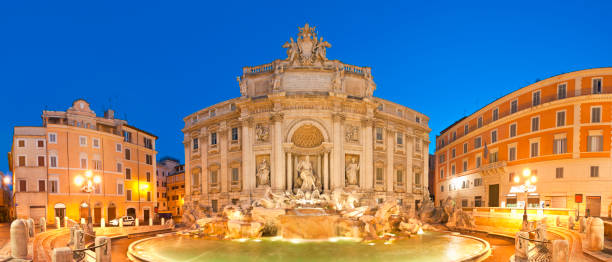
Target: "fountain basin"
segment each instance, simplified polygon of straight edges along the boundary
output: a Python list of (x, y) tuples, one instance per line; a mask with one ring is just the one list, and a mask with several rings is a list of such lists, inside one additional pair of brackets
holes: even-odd
[(308, 215), (280, 215), (280, 229), (282, 238), (289, 239), (327, 239), (337, 236), (336, 229), (339, 216), (335, 215), (323, 215), (315, 213), (308, 213)]
[(190, 261), (194, 262), (215, 261), (347, 261), (355, 262), (368, 261), (384, 261), (388, 262), (401, 261), (476, 261), (488, 255), (490, 247), (486, 241), (477, 238), (436, 232), (427, 232), (422, 235), (397, 240), (391, 243), (383, 240), (378, 241), (364, 242), (334, 238), (327, 240), (312, 241), (306, 240), (284, 240), (277, 238), (226, 240), (215, 240), (197, 239), (192, 237), (175, 235), (149, 238), (132, 243), (128, 251), (128, 256), (137, 261)]

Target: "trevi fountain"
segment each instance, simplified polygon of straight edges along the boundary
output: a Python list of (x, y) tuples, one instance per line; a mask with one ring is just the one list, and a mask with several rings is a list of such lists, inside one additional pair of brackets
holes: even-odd
[(472, 227), (475, 221), (450, 199), (435, 208), (427, 190), (428, 156), (428, 117), (406, 107), (372, 96), (375, 87), (370, 67), (358, 67), (327, 59), (325, 50), (332, 45), (318, 36), (315, 28), (305, 24), (295, 41), (292, 37), (283, 47), (287, 48), (287, 58), (256, 67), (245, 67), (238, 80), (241, 96), (201, 110), (185, 118), (184, 138), (186, 165), (186, 193), (182, 222), (189, 228), (174, 234), (161, 235), (131, 243), (128, 254), (131, 259), (141, 261), (455, 261), (478, 261), (490, 252), (489, 244), (481, 239), (450, 232), (455, 227)]

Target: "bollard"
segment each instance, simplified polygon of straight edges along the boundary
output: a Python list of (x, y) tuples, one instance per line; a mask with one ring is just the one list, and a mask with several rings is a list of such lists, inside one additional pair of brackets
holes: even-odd
[(95, 249), (96, 257), (96, 262), (111, 262), (111, 242), (109, 237), (101, 236), (95, 238), (95, 246), (98, 246), (103, 244), (106, 243), (105, 245), (98, 247)]
[(40, 232), (45, 232), (47, 228), (47, 226), (46, 221), (44, 217), (41, 217), (39, 221), (40, 227)]
[(85, 218), (81, 218), (80, 221), (81, 224), (86, 224), (86, 222)]
[(72, 250), (68, 247), (58, 247), (60, 248), (55, 248), (53, 249), (52, 258), (52, 262), (72, 262)]
[(67, 228), (68, 228), (68, 218), (66, 215), (64, 218), (64, 227)]
[(586, 223), (586, 219), (583, 217), (581, 217), (579, 221), (579, 232), (582, 233), (586, 233), (586, 228), (587, 224)]
[(75, 249), (83, 249), (84, 247), (84, 240), (85, 240), (84, 236), (84, 231), (80, 229), (78, 230), (76, 230), (75, 237)]
[(121, 218), (119, 218), (119, 227), (122, 228), (123, 226), (123, 219)]
[(61, 221), (59, 217), (55, 217), (56, 229), (61, 229)]
[(35, 226), (34, 222), (32, 218), (29, 218), (25, 220), (28, 230), (28, 234), (29, 238), (33, 238), (35, 233)]
[(101, 218), (100, 226), (101, 228), (105, 228), (105, 219), (103, 218)]
[(515, 261), (527, 261), (528, 257), (528, 240), (524, 240), (529, 237), (529, 233), (524, 231), (520, 231), (516, 233), (515, 244)]
[(13, 258), (24, 259), (27, 257), (28, 251), (28, 231), (26, 223), (21, 219), (17, 219), (11, 223), (10, 234), (11, 254)]
[(587, 240), (589, 244), (589, 248), (587, 249), (594, 251), (602, 251), (604, 248), (604, 224), (602, 219), (598, 218), (594, 218), (594, 219), (590, 221), (589, 226), (589, 230), (588, 228), (589, 233), (587, 236)]
[(138, 227), (139, 225), (139, 219), (135, 219), (135, 226)]
[(152, 226), (153, 224), (153, 219), (151, 218), (149, 218), (149, 226)]
[(165, 223), (165, 218), (161, 218), (161, 225), (164, 225)]
[(570, 255), (569, 250), (569, 244), (567, 240), (553, 240), (552, 243), (552, 262), (568, 262), (569, 260)]
[(68, 246), (73, 246), (74, 248), (75, 242), (75, 236), (76, 236), (75, 234), (76, 230), (77, 230), (75, 226), (74, 226), (69, 229), (70, 230), (69, 234), (70, 238), (68, 244), (67, 242)]

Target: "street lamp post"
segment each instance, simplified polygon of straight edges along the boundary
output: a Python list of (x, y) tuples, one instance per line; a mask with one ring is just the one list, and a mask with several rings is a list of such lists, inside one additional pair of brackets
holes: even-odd
[(96, 175), (97, 176), (93, 176), (91, 170), (87, 170), (85, 173), (85, 177), (80, 176), (76, 176), (75, 179), (75, 184), (78, 186), (82, 186), (80, 190), (88, 194), (88, 225), (94, 224), (93, 223), (91, 213), (91, 196), (95, 189), (95, 184), (99, 184), (101, 181), (101, 177)]
[[(532, 175), (531, 170), (528, 168), (524, 168), (523, 173), (524, 181), (522, 185), (520, 185), (521, 189), (525, 194), (524, 214), (523, 215), (523, 225), (526, 226), (528, 222), (527, 213), (528, 196), (528, 192), (529, 192), (531, 187), (534, 186), (537, 181), (537, 177), (536, 175)], [(522, 181), (521, 180), (520, 176), (514, 176), (514, 182), (518, 184)]]

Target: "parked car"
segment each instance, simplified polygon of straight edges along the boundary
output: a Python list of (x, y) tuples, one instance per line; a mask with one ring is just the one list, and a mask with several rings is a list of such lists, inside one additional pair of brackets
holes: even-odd
[(123, 226), (131, 226), (135, 225), (135, 220), (133, 217), (129, 216), (123, 216), (123, 217), (111, 220), (109, 223), (113, 226), (119, 226), (119, 219), (122, 219)]

